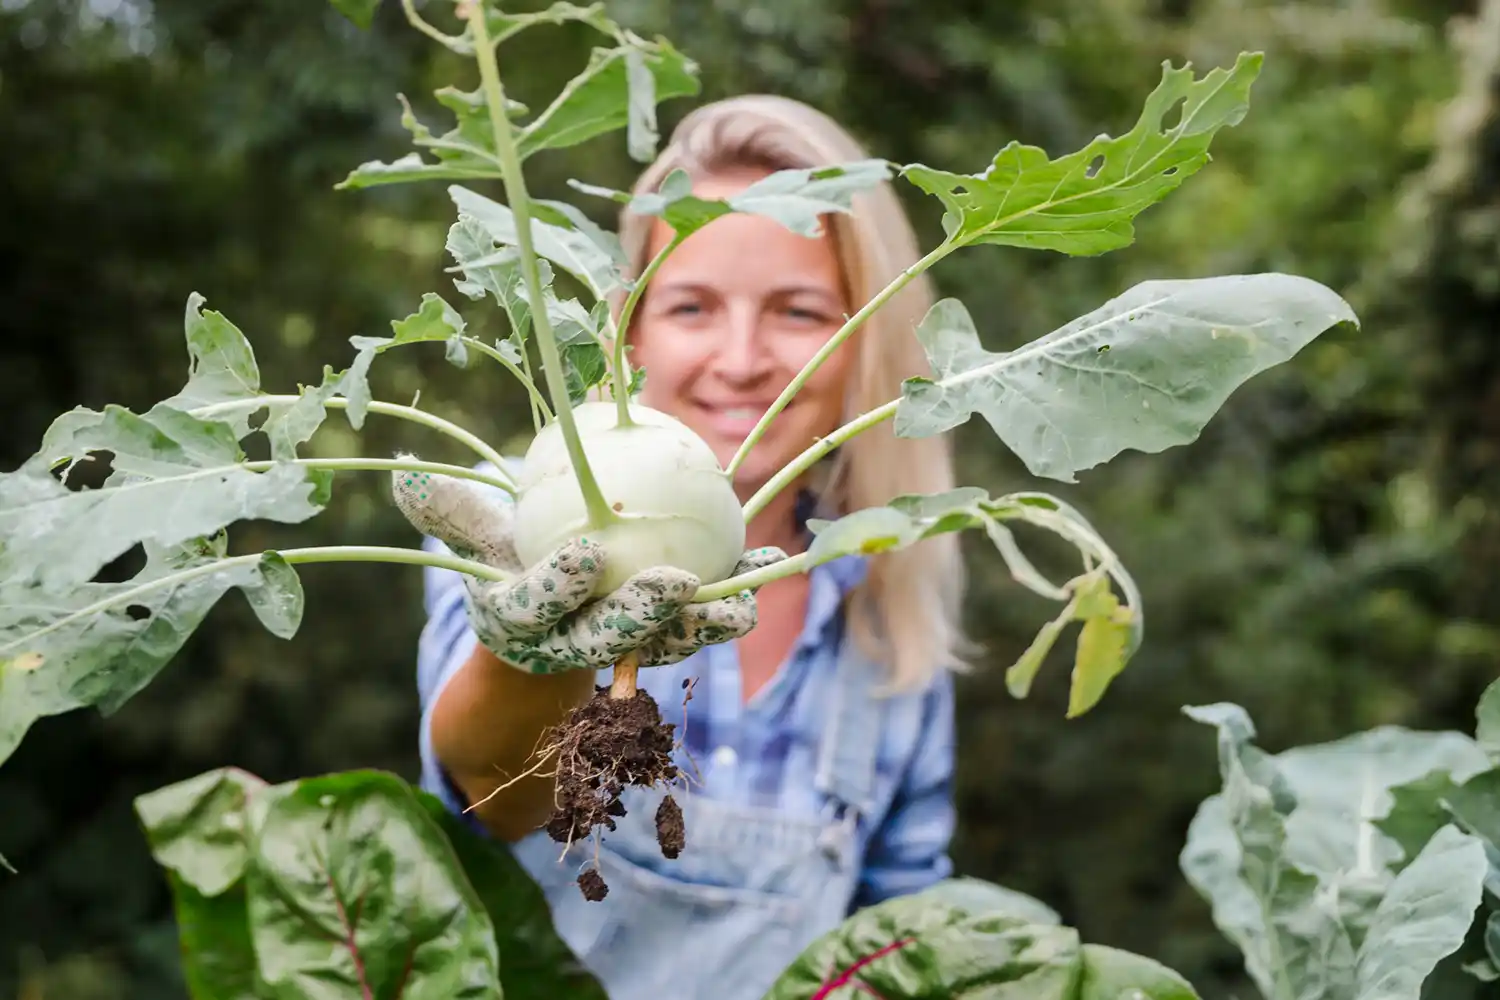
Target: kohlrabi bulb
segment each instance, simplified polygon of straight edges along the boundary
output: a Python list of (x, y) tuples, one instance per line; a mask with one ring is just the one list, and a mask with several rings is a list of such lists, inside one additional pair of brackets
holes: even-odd
[(525, 455), (517, 499), (515, 538), (517, 556), (530, 567), (567, 540), (582, 535), (600, 543), (606, 551), (607, 572), (594, 592), (599, 596), (617, 588), (636, 571), (665, 564), (690, 571), (705, 585), (727, 579), (744, 550), (745, 528), (741, 504), (711, 448), (686, 425), (663, 412), (632, 403), (630, 411), (633, 424), (621, 428), (615, 401), (590, 401), (572, 410), (588, 462), (604, 497), (619, 518), (604, 528), (589, 527), (588, 515), (559, 423), (553, 420), (536, 437)]

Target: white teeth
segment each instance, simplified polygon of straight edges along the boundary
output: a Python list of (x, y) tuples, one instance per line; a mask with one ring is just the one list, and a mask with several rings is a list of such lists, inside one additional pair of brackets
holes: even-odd
[(732, 419), (754, 419), (759, 417), (760, 413), (752, 409), (744, 408), (738, 408), (734, 409), (727, 409), (723, 411), (726, 416)]

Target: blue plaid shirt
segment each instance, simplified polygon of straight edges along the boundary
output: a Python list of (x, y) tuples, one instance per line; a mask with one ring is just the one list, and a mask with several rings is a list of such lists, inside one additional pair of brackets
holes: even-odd
[[(694, 793), (734, 804), (773, 809), (804, 817), (816, 816), (821, 802), (813, 784), (819, 732), (843, 632), (842, 598), (864, 577), (865, 561), (851, 556), (813, 568), (804, 628), (782, 669), (748, 703), (742, 698), (736, 646), (732, 642), (708, 647), (680, 662), (642, 670), (639, 682), (658, 702), (666, 720), (678, 723), (687, 757), (682, 764), (694, 778)], [(856, 907), (922, 889), (952, 873), (948, 850), (956, 819), (951, 795), (954, 752), (953, 688), (951, 676), (944, 670), (917, 696), (898, 699), (899, 710), (891, 713), (877, 760), (875, 800), (888, 806), (860, 828), (865, 860)], [(470, 656), (477, 641), (466, 616), (461, 579), (453, 570), (424, 568), (427, 620), (419, 645), (417, 679), (422, 711), (420, 746), (423, 788), (441, 798), (457, 814), (466, 805), (432, 753), (430, 714), (442, 687)], [(428, 551), (447, 551), (429, 537), (422, 544)], [(609, 671), (602, 671), (598, 683), (608, 684)]]

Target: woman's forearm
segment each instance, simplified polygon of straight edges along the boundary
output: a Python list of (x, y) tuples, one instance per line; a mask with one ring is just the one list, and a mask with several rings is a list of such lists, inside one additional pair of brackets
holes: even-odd
[[(596, 674), (583, 670), (533, 675), (503, 663), (480, 644), (447, 683), (432, 710), (431, 729), (433, 751), (469, 805), (486, 799), (499, 788), (537, 765), (545, 748), (544, 733), (593, 696)], [(543, 825), (554, 805), (550, 762), (474, 807), (474, 814), (498, 838), (512, 843)]]

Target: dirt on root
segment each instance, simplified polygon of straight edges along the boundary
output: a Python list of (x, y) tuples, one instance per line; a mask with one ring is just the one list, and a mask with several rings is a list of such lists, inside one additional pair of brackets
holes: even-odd
[[(557, 756), (556, 805), (544, 828), (553, 840), (565, 844), (588, 837), (598, 827), (615, 831), (615, 820), (627, 812), (620, 796), (626, 786), (668, 785), (684, 775), (673, 761), (675, 725), (663, 722), (658, 705), (646, 691), (638, 689), (631, 698), (610, 699), (607, 687), (599, 687), (591, 700), (573, 711), (557, 729), (553, 741)], [(656, 814), (658, 841), (665, 857), (676, 858), (685, 844), (681, 807), (668, 795)], [(579, 875), (580, 890), (590, 901), (602, 900), (609, 889), (597, 869)]]

